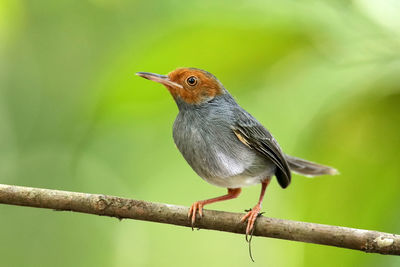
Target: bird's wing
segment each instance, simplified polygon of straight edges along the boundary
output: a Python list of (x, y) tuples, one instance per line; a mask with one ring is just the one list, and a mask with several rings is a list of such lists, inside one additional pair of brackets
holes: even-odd
[(235, 123), (232, 129), (235, 134), (240, 141), (247, 146), (252, 149), (254, 149), (260, 153), (265, 156), (274, 163), (278, 167), (275, 174), (279, 183), (282, 188), (286, 188), (290, 183), (291, 179), (291, 175), (289, 167), (283, 153), (280, 148), (278, 143), (274, 138), (257, 120), (244, 110), (241, 109), (236, 116)]

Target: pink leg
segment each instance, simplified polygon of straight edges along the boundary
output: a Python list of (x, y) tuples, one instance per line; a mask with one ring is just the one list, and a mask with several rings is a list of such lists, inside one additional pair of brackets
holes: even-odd
[(255, 222), (261, 209), (261, 206), (265, 193), (267, 187), (270, 182), (270, 179), (268, 179), (262, 183), (262, 187), (258, 203), (254, 206), (252, 210), (249, 211), (246, 215), (242, 217), (241, 222), (245, 222), (247, 220), (246, 236), (250, 234), (250, 233), (253, 228)]
[(241, 192), (241, 188), (237, 188), (233, 189), (228, 188), (228, 193), (225, 195), (218, 197), (210, 199), (199, 201), (194, 202), (190, 208), (188, 214), (188, 218), (191, 218), (192, 225), (194, 225), (197, 210), (201, 218), (203, 214), (203, 206), (209, 204), (221, 201), (237, 198)]

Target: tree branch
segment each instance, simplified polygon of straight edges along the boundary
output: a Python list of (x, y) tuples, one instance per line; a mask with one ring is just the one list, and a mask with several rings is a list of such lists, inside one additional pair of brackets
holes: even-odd
[[(127, 218), (191, 227), (190, 222), (187, 217), (188, 207), (156, 203), (103, 195), (34, 188), (0, 184), (0, 203), (14, 205), (69, 211), (115, 217), (120, 219)], [(333, 246), (364, 251), (374, 253), (400, 255), (400, 235), (343, 227), (286, 220), (265, 217), (261, 217), (257, 220), (254, 235)], [(245, 234), (245, 224), (239, 222), (243, 214), (208, 210), (204, 210), (204, 216), (196, 221), (195, 227), (241, 234)]]

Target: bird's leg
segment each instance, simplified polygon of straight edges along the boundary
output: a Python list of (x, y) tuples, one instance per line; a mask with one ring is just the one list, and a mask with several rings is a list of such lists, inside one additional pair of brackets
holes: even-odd
[(265, 194), (266, 189), (270, 181), (270, 179), (268, 179), (263, 182), (262, 183), (262, 187), (258, 203), (244, 216), (242, 217), (241, 222), (245, 222), (247, 219), (246, 237), (247, 239), (247, 235), (249, 235), (259, 214), (261, 207), (262, 202)]
[(203, 214), (203, 206), (209, 204), (221, 201), (232, 199), (238, 197), (241, 191), (241, 188), (233, 188), (235, 189), (228, 188), (228, 193), (225, 195), (218, 197), (210, 199), (199, 201), (194, 202), (191, 206), (188, 213), (188, 218), (191, 218), (191, 222), (193, 227), (196, 217), (197, 210), (201, 218)]

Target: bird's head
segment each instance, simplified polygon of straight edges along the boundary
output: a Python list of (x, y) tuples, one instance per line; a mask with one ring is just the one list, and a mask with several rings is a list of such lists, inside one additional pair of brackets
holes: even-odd
[(151, 80), (163, 84), (169, 91), (175, 99), (181, 100), (189, 104), (198, 105), (207, 102), (213, 99), (213, 98), (226, 92), (223, 86), (214, 75), (204, 70), (193, 68), (179, 68), (166, 75), (162, 75), (144, 72), (138, 72), (137, 75), (149, 80)]

